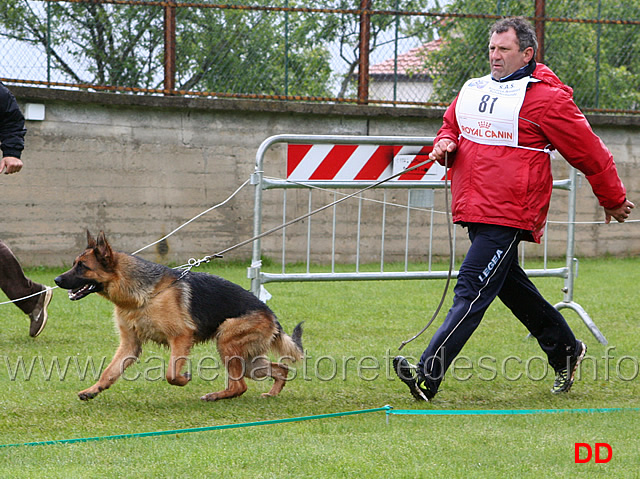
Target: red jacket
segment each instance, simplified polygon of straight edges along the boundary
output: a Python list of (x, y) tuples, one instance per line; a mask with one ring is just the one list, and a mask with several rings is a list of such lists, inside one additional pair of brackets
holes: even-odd
[[(505, 146), (489, 146), (479, 144), (461, 137), (455, 112), (457, 97), (445, 113), (442, 127), (439, 131), (435, 141), (445, 138), (455, 141), (459, 147), (448, 159), (451, 180), (453, 221), (457, 223), (482, 223), (508, 226), (530, 231), (532, 241), (540, 242), (547, 216), (552, 189), (551, 157), (547, 153)], [(612, 210), (625, 202), (626, 191), (618, 175), (612, 155), (591, 127), (572, 99), (572, 89), (562, 83), (548, 67), (539, 63), (531, 76), (542, 81), (529, 84), (519, 115), (519, 146), (542, 149), (549, 145), (586, 176), (601, 206)]]

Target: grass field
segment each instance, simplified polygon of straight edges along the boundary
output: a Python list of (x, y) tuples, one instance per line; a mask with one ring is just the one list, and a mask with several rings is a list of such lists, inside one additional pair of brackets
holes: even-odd
[[(222, 430), (79, 443), (0, 448), (0, 478), (137, 477), (245, 477), (488, 478), (593, 477), (640, 478), (640, 418), (639, 405), (638, 354), (640, 297), (634, 287), (640, 282), (640, 259), (582, 260), (574, 294), (610, 342), (607, 347), (599, 344), (573, 311), (562, 310), (578, 336), (589, 345), (588, 357), (570, 394), (555, 396), (548, 391), (554, 379), (535, 341), (527, 338), (523, 326), (500, 304), (494, 304), (444, 381), (440, 392), (432, 403), (416, 403), (389, 369), (400, 343), (424, 327), (440, 299), (444, 281), (418, 281), (279, 284), (267, 285), (274, 298), (269, 303), (288, 332), (301, 320), (306, 320), (304, 339), (307, 357), (279, 397), (266, 399), (259, 397), (271, 384), (253, 381), (242, 398), (215, 403), (203, 403), (198, 397), (225, 386), (214, 345), (196, 347), (190, 362), (194, 379), (184, 389), (168, 385), (163, 377), (168, 351), (151, 343), (146, 346), (139, 361), (112, 388), (87, 403), (77, 399), (76, 393), (92, 384), (101, 367), (110, 360), (118, 344), (109, 302), (95, 295), (71, 303), (63, 290), (55, 290), (48, 326), (37, 340), (28, 336), (28, 319), (13, 305), (0, 305), (0, 445), (183, 429), (355, 411), (391, 405), (394, 409), (455, 410), (508, 410), (625, 408), (618, 412), (514, 415), (392, 415), (387, 419), (384, 412)], [(614, 454), (608, 463), (574, 463), (574, 444), (609, 443)], [(248, 287), (245, 265), (220, 262), (198, 269), (213, 272)], [(534, 280), (551, 303), (561, 301), (563, 280), (546, 278)], [(63, 270), (39, 269), (27, 271), (30, 277), (48, 285)], [(422, 352), (433, 330), (404, 348), (403, 355), (416, 356)]]

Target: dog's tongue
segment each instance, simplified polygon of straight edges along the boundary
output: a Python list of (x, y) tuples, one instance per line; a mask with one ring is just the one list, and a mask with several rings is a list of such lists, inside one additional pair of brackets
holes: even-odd
[(81, 299), (91, 293), (92, 293), (95, 288), (93, 285), (84, 285), (84, 286), (76, 290), (70, 290), (68, 291), (68, 295), (69, 299), (73, 301)]

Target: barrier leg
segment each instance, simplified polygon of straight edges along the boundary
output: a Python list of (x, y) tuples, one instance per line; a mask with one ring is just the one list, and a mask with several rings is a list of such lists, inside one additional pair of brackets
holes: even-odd
[(582, 320), (589, 329), (594, 336), (601, 344), (606, 345), (609, 343), (604, 336), (588, 314), (579, 304), (572, 301), (565, 302), (564, 301), (559, 303), (554, 306), (557, 310), (565, 309), (566, 308), (574, 310)]

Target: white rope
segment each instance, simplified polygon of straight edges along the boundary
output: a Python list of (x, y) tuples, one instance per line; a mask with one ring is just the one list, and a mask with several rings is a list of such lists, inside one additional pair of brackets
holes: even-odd
[[(409, 209), (413, 211), (418, 211), (444, 215), (451, 215), (447, 212), (429, 208), (417, 207), (370, 198), (362, 197), (363, 201), (367, 202), (387, 205), (404, 209)], [(286, 180), (288, 182), (327, 193), (335, 194), (345, 196), (348, 194), (340, 191), (322, 187), (315, 185), (298, 181)], [(546, 223), (550, 224), (567, 225), (571, 224), (576, 225), (589, 225), (606, 224), (604, 220), (596, 221), (573, 221), (573, 222), (554, 220), (547, 220)], [(633, 223), (640, 222), (640, 219), (636, 220), (627, 219), (624, 223)], [(281, 178), (273, 177), (264, 177), (268, 179), (280, 181), (285, 181)]]
[(200, 260), (191, 259), (188, 265), (182, 266), (185, 270), (180, 277), (184, 277), (193, 267), (203, 262), (208, 262), (210, 258), (217, 257), (221, 257), (226, 253), (240, 247), (253, 242), (256, 240), (276, 232), (336, 205), (361, 194), (369, 190), (377, 187), (408, 172), (418, 169), (432, 160), (426, 160), (412, 166), (390, 176), (370, 184), (358, 190), (330, 203), (320, 207), (308, 213), (295, 218), (252, 237), (225, 249), (217, 253), (207, 256)]
[[(192, 222), (213, 210), (224, 205), (228, 202), (250, 182), (250, 177), (226, 199), (222, 202), (207, 209), (189, 220), (158, 240), (144, 247), (139, 249), (133, 253), (134, 255), (150, 247), (155, 245), (168, 238)], [(26, 296), (12, 300), (0, 302), (0, 305), (15, 303), (36, 296), (46, 293), (49, 290), (53, 290), (58, 288), (58, 286), (49, 287), (45, 285), (45, 289), (39, 292)], [(199, 266), (201, 262), (207, 262), (214, 256), (210, 256), (202, 260), (189, 259), (189, 269), (195, 266)]]
[(38, 296), (45, 293), (49, 290), (53, 290), (58, 288), (58, 286), (50, 287), (45, 285), (45, 289), (43, 289), (43, 290), (24, 297), (13, 300), (6, 301), (4, 302), (0, 302), (0, 305), (10, 304), (36, 296)]
[[(564, 221), (554, 221), (548, 220), (547, 223), (552, 224), (557, 224), (566, 225), (570, 224), (577, 225), (590, 225), (607, 224), (604, 220), (598, 221), (576, 221), (570, 222)], [(639, 220), (626, 220), (623, 222), (624, 224), (629, 223), (635, 223), (640, 222), (640, 218)], [(609, 224), (615, 224), (620, 222), (610, 222)]]
[[(404, 204), (395, 203), (371, 198), (362, 197), (361, 199), (366, 202), (381, 204), (388, 206), (392, 206), (404, 209), (408, 209), (413, 211), (432, 212), (432, 208), (417, 207)], [(300, 185), (308, 188), (317, 190), (325, 193), (329, 193), (344, 196), (349, 195), (340, 191), (322, 187), (315, 185), (298, 181), (286, 180), (287, 182)], [(445, 215), (449, 213), (433, 209), (433, 213)], [(282, 178), (269, 177), (264, 177), (268, 179), (284, 181)], [(358, 185), (354, 185), (355, 188)]]
[(243, 188), (249, 183), (250, 179), (249, 178), (225, 200), (217, 205), (213, 206), (197, 215), (191, 219), (181, 225), (163, 237), (152, 243), (132, 253), (134, 255), (139, 253), (144, 250), (161, 242), (168, 238), (184, 227), (202, 216), (219, 207), (224, 205), (228, 202)]

